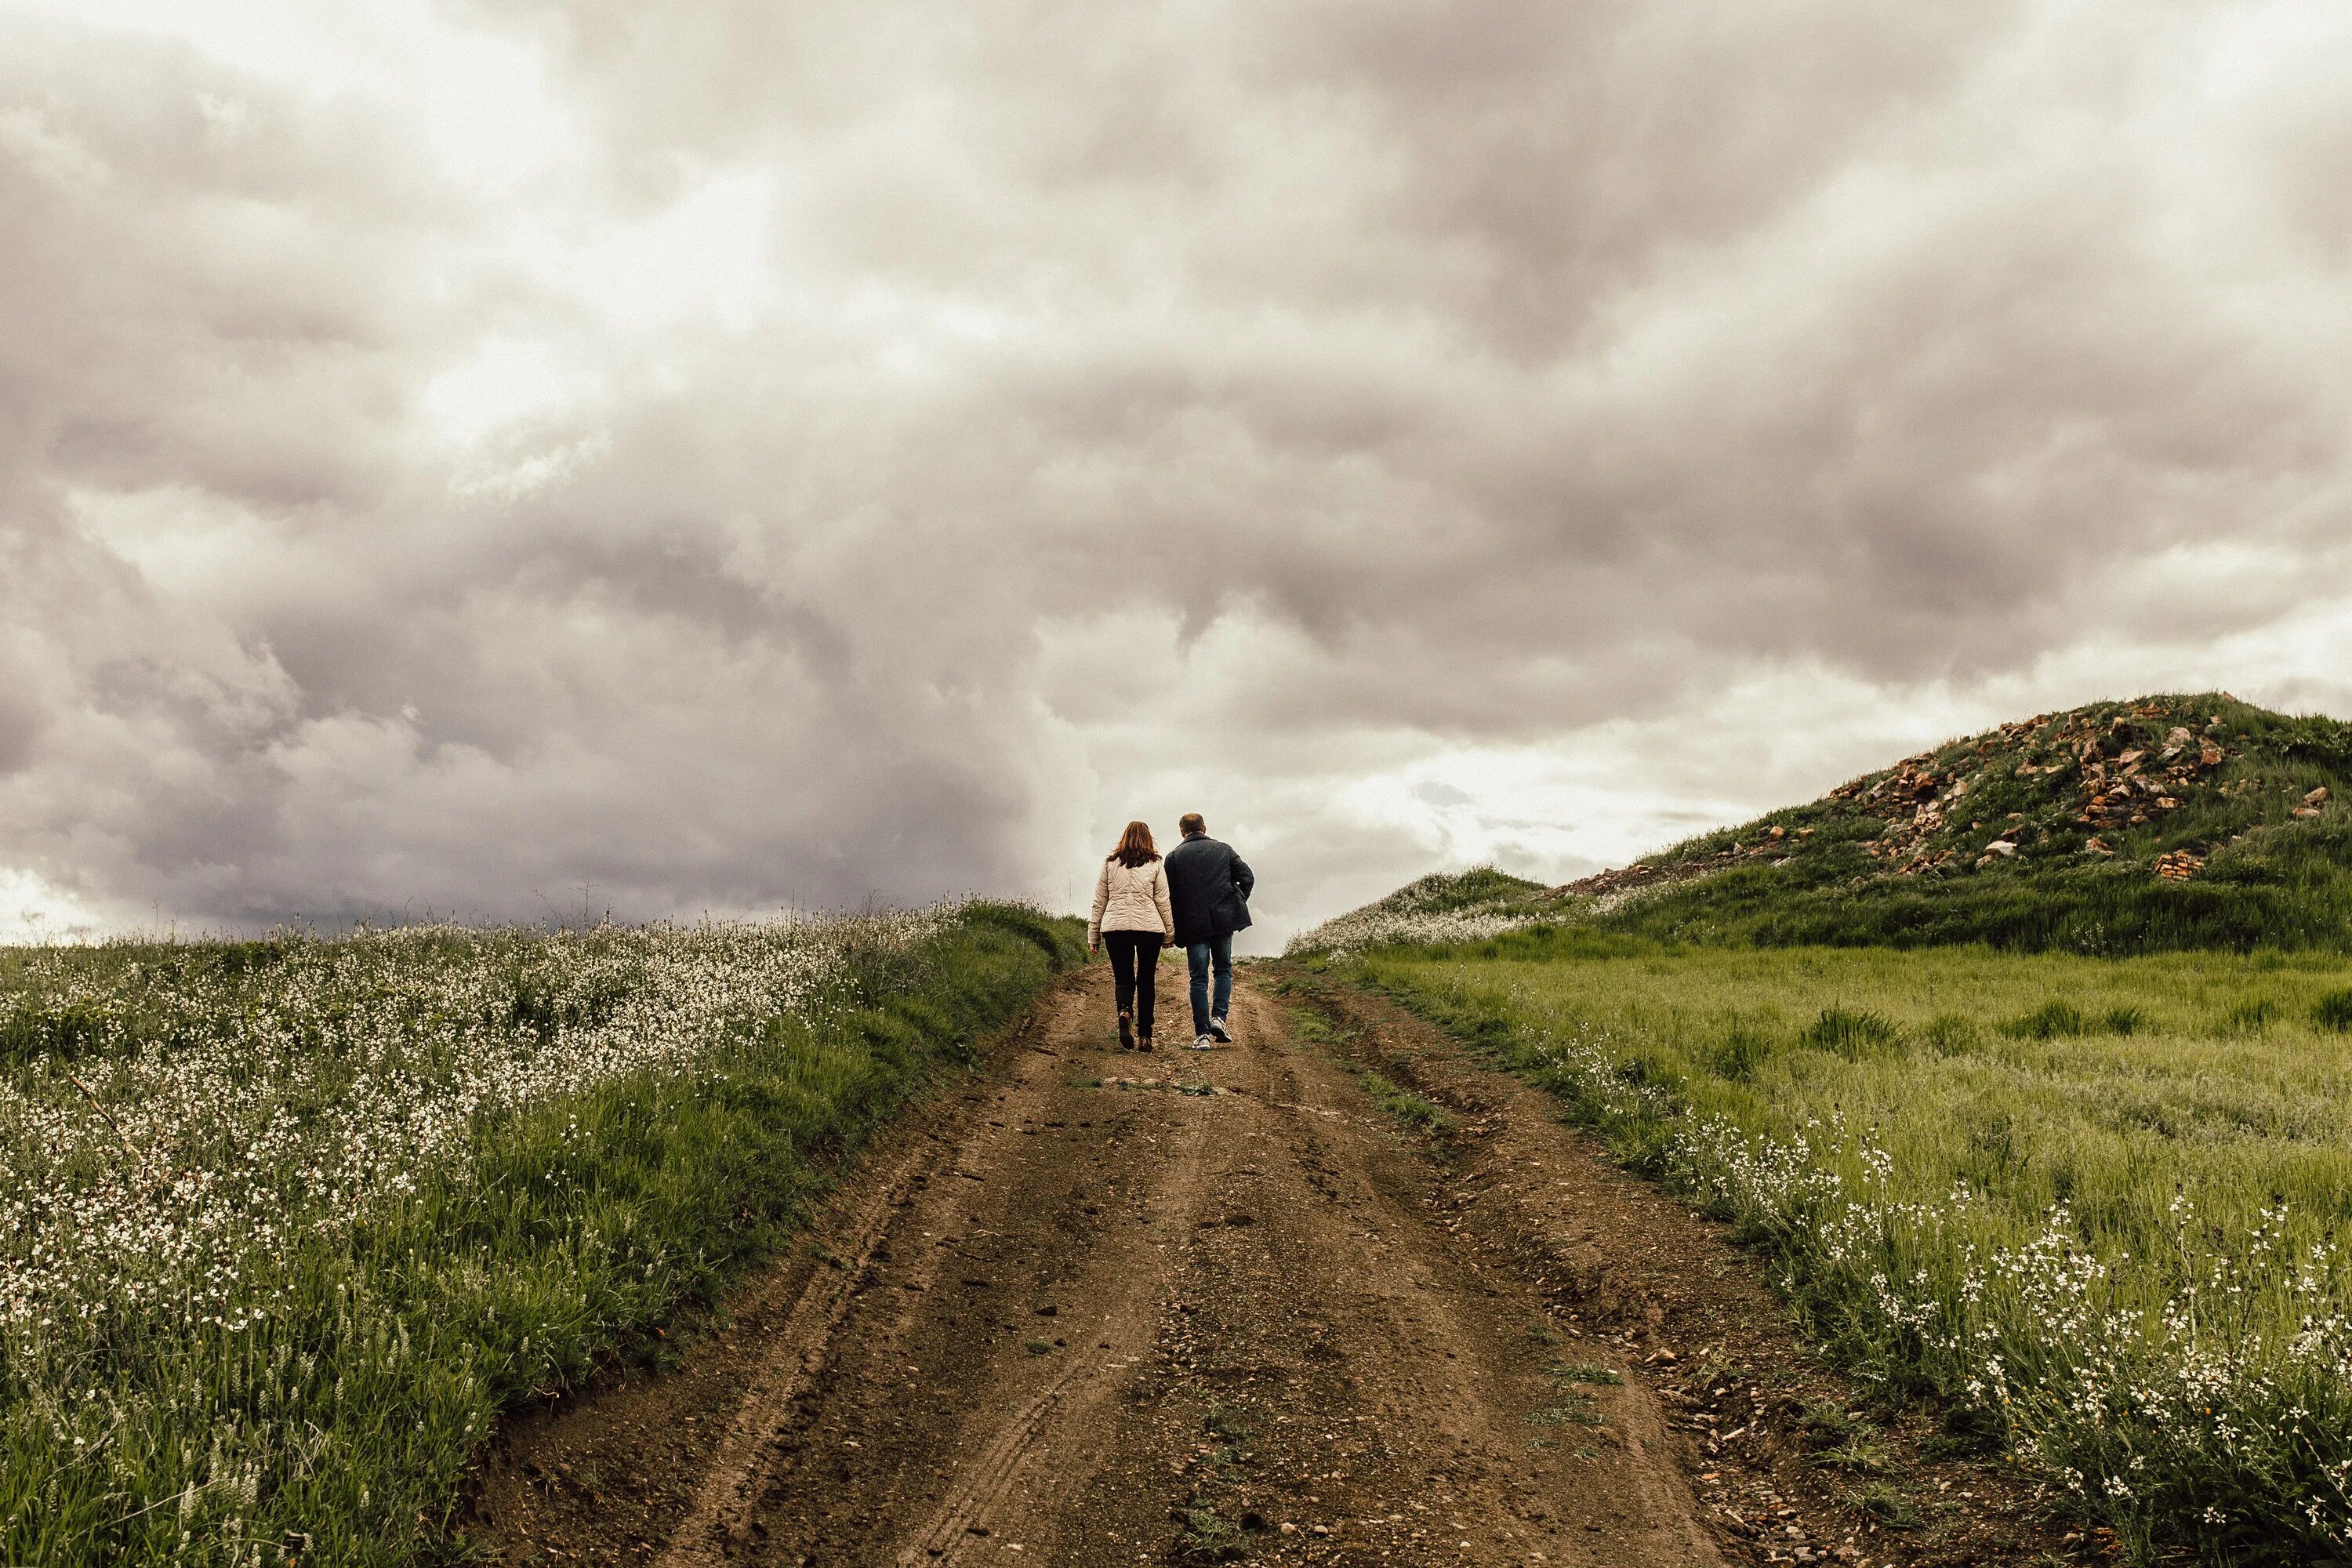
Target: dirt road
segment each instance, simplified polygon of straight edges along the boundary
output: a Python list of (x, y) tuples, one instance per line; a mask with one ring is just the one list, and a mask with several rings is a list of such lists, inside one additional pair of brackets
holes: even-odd
[[(1438, 1139), (1384, 1106), (1341, 1053), (1403, 1026), (1390, 1018), (1353, 1034), (1246, 980), (1236, 995), (1232, 1048), (1132, 1055), (1116, 1049), (1106, 973), (1097, 967), (1068, 982), (979, 1076), (896, 1128), (842, 1191), (807, 1251), (753, 1283), (675, 1371), (620, 1384), (515, 1428), (482, 1494), (485, 1526), (501, 1561), (695, 1564), (1124, 1564), (1198, 1562), (1705, 1564), (1737, 1559), (1882, 1561), (1874, 1524), (1809, 1489), (1801, 1453), (1768, 1440), (1763, 1408), (1797, 1409), (1786, 1370), (1759, 1374), (1779, 1317), (1749, 1269), (1700, 1223), (1602, 1168), (1531, 1092), (1415, 1047), (1467, 1122)], [(1667, 1342), (1704, 1319), (1726, 1320), (1700, 1367)], [(1696, 1268), (1717, 1282), (1662, 1301), (1643, 1268), (1684, 1280)], [(1743, 1388), (1758, 1414), (1731, 1430)]]

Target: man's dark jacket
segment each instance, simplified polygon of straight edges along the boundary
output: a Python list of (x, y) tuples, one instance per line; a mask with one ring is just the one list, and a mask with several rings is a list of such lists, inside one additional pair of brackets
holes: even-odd
[(1248, 928), (1253, 923), (1246, 901), (1254, 887), (1254, 873), (1228, 845), (1202, 835), (1188, 837), (1165, 856), (1164, 869), (1175, 925), (1174, 942), (1180, 947), (1202, 942)]

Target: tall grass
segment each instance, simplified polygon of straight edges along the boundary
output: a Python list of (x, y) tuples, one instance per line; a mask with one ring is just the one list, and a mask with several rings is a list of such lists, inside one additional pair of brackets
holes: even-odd
[(2109, 1525), (2141, 1560), (2182, 1551), (2212, 1562), (2314, 1563), (2352, 1557), (2352, 1051), (2337, 1024), (2352, 967), (2322, 956), (2178, 954), (2106, 961), (1982, 950), (1666, 949), (1628, 939), (1538, 930), (1468, 948), (1378, 951), (1345, 964), (1560, 1093), (1631, 1163), (1668, 1182), (1771, 1251), (1778, 1278), (1812, 1331), (1887, 1398), (1933, 1397), (1954, 1436), (2031, 1466), (2084, 1522)]
[[(1785, 945), (1877, 945), (1908, 947), (1979, 943), (2017, 951), (2110, 955), (2195, 949), (2299, 948), (2340, 952), (2352, 949), (2352, 824), (2339, 814), (2321, 822), (2287, 821), (2219, 850), (2194, 881), (2157, 879), (2144, 859), (2063, 865), (2002, 862), (1969, 875), (1906, 878), (1882, 875), (1859, 847), (1864, 826), (1841, 823), (1816, 837), (1820, 847), (1801, 860), (1738, 868), (1637, 899), (1595, 919), (1601, 928), (1667, 940)], [(2166, 840), (2152, 843), (2150, 856), (2170, 846)]]
[(426, 929), (321, 941), (16, 952), (0, 968), (0, 1555), (9, 1563), (404, 1563), (466, 1552), (454, 1527), (467, 1467), (503, 1407), (574, 1381), (773, 1244), (864, 1131), (1075, 957), (1074, 926), (1013, 907), (973, 905), (919, 916), (787, 924), (555, 933)]

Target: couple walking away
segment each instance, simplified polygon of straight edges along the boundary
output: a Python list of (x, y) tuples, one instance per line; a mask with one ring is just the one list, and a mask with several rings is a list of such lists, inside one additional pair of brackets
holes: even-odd
[(1190, 969), (1194, 1048), (1205, 1050), (1232, 1037), (1225, 1019), (1232, 994), (1233, 934), (1252, 925), (1247, 901), (1254, 886), (1254, 873), (1230, 847), (1207, 836), (1202, 816), (1193, 812), (1179, 819), (1184, 840), (1161, 860), (1147, 823), (1131, 821), (1098, 874), (1088, 932), (1089, 952), (1108, 947), (1114, 973), (1121, 1047), (1152, 1051), (1156, 965), (1164, 942), (1185, 949)]

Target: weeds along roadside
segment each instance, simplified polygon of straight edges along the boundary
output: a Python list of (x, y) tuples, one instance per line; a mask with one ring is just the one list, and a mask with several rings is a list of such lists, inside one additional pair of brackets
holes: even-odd
[(2352, 1226), (2352, 1141), (2341, 1111), (2348, 1097), (2341, 960), (2178, 955), (2126, 963), (2005, 953), (1632, 949), (1621, 942), (1556, 954), (1525, 933), (1479, 947), (1382, 949), (1328, 965), (1331, 972), (1382, 990), (1561, 1099), (1628, 1163), (1683, 1194), (1759, 1244), (1806, 1326), (1853, 1373), (1894, 1400), (1929, 1395), (1944, 1411), (1948, 1440), (2031, 1467), (2061, 1510), (2116, 1535), (2139, 1559), (2186, 1550), (2211, 1562), (2340, 1561), (2352, 1528), (2352, 1280), (2338, 1246)]
[(1076, 925), (1011, 906), (980, 904), (869, 920), (560, 933), (422, 929), (344, 939), (16, 954), (0, 1003), (0, 1561), (14, 1563), (402, 1563), (467, 1555), (453, 1530), (469, 1465), (503, 1407), (578, 1379), (607, 1356), (658, 1346), (650, 1331), (789, 1233), (843, 1153), (925, 1081), (969, 1058), (975, 1037), (1006, 1021), (1079, 952)]

